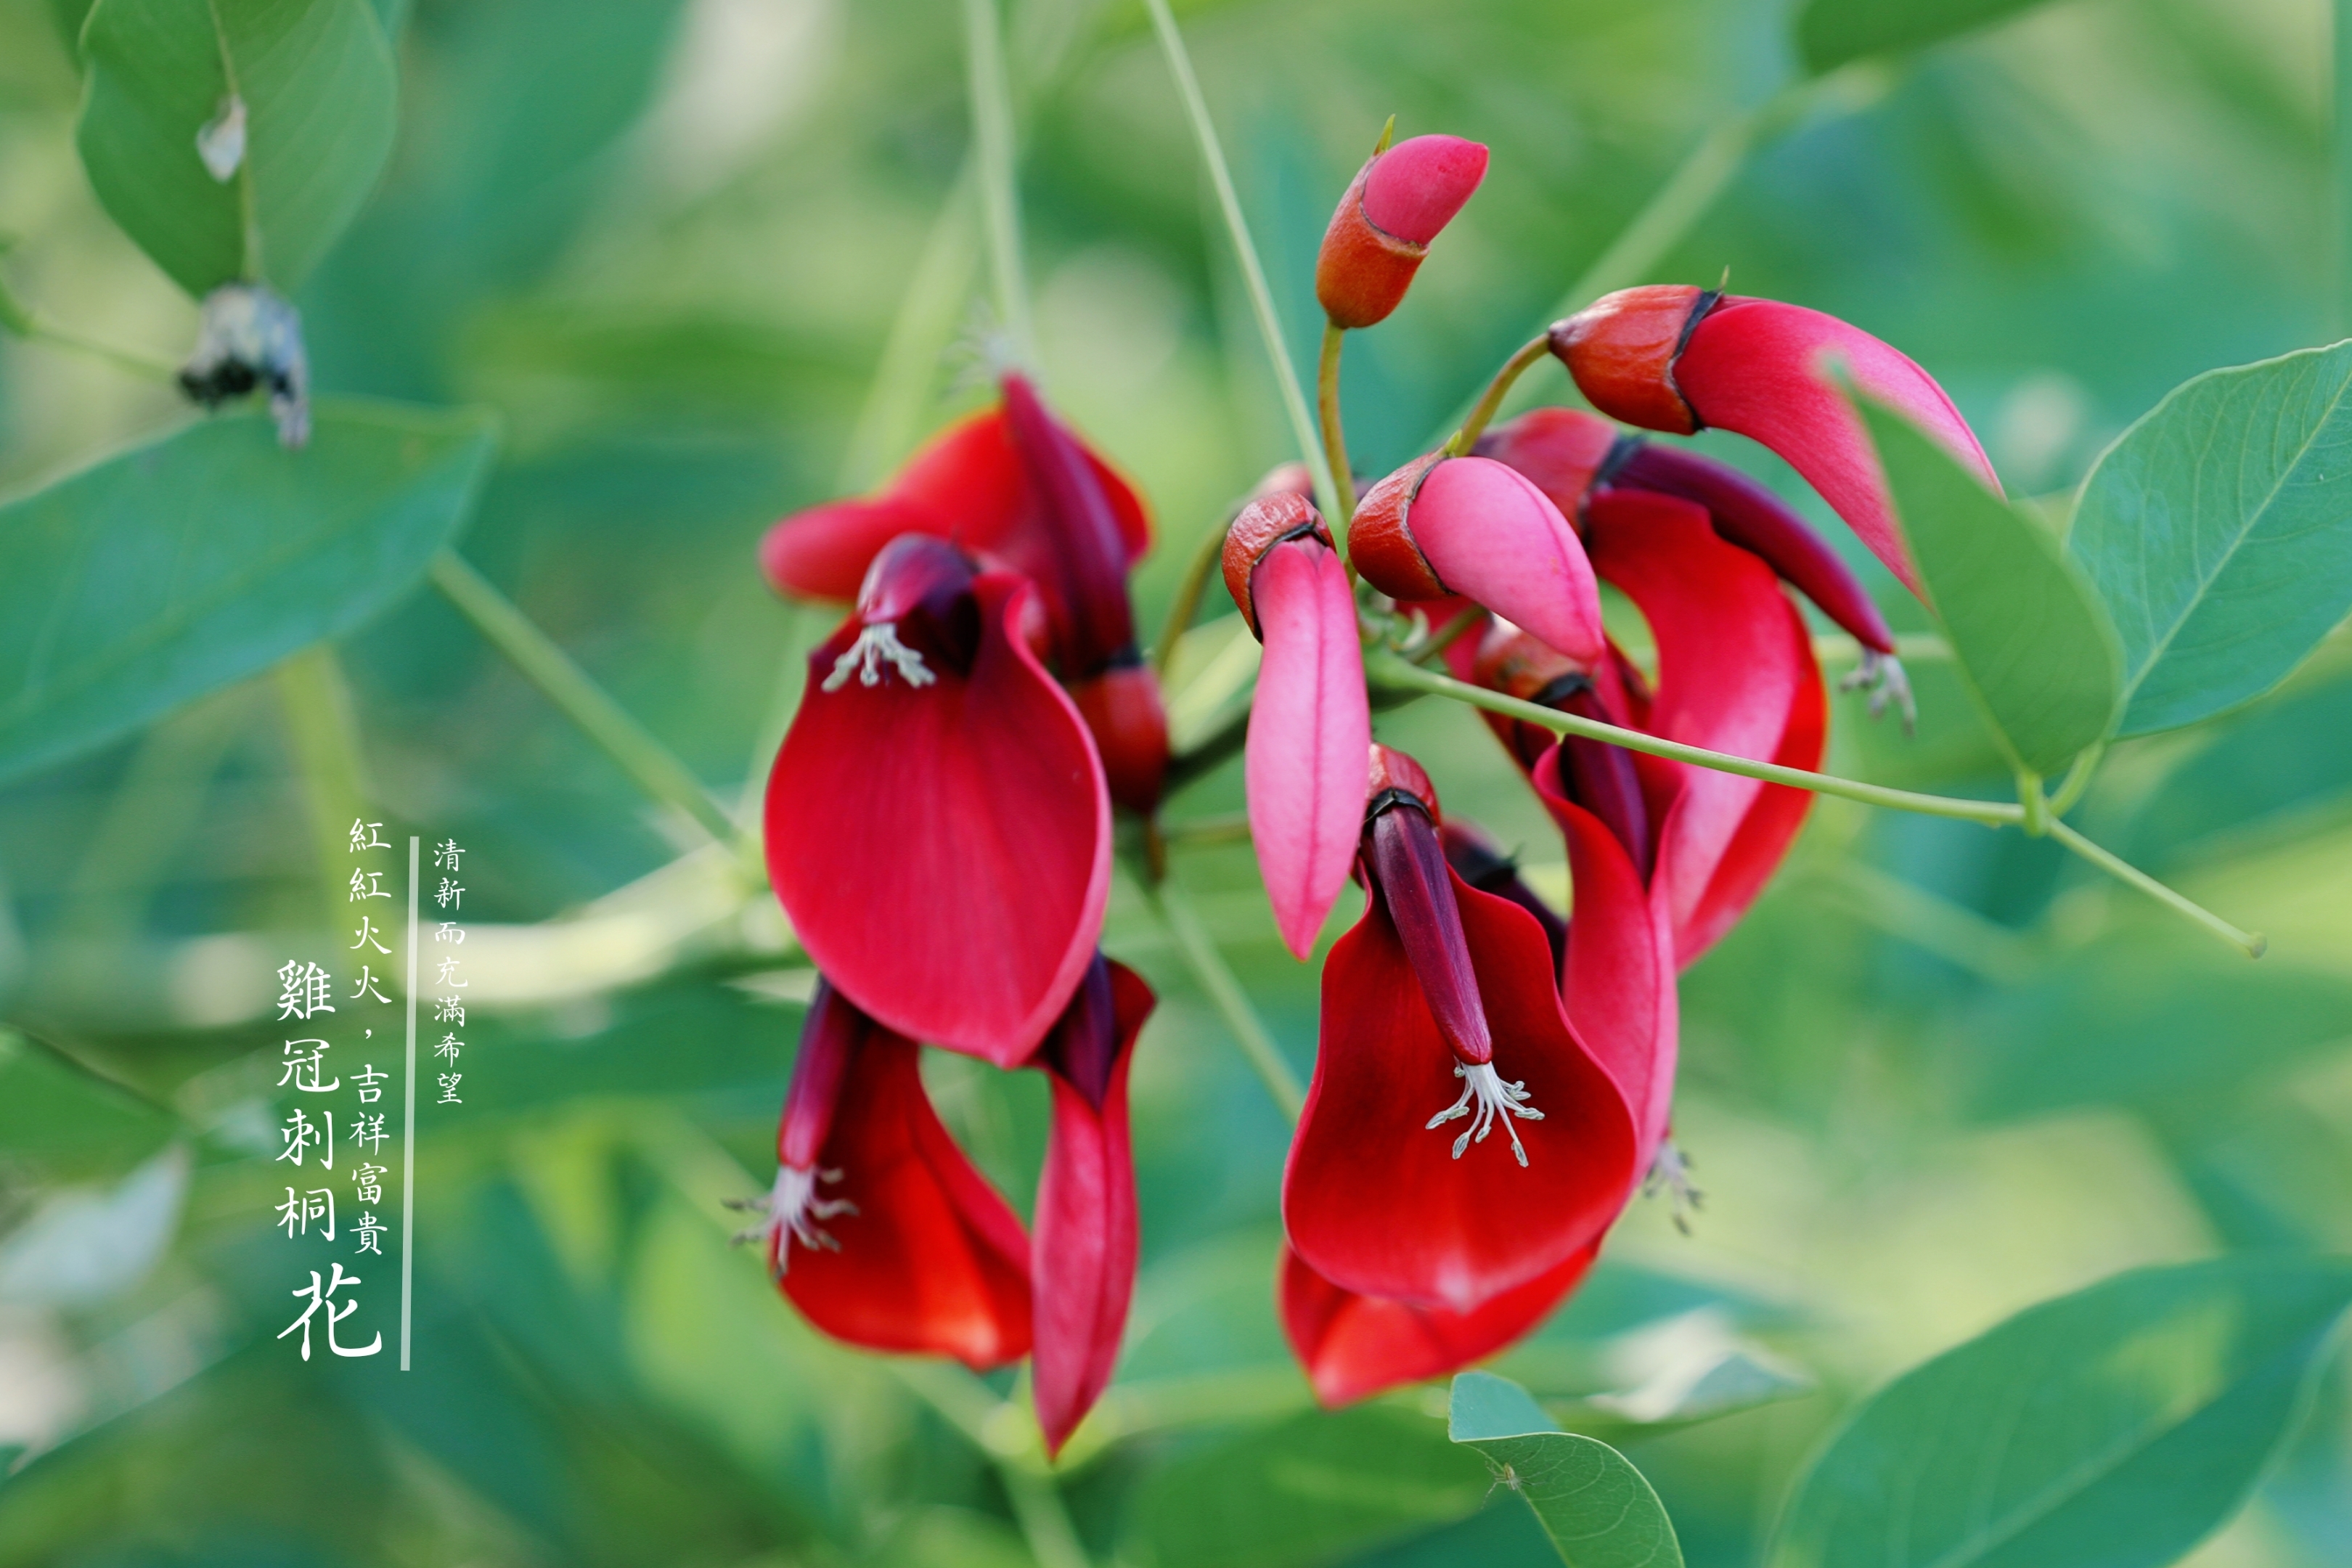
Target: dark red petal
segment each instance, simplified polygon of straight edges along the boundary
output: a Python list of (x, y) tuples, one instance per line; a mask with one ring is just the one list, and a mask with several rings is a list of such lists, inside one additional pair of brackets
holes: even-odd
[(1559, 786), (1557, 749), (1538, 760), (1530, 775), (1539, 796), (1566, 837), (1574, 898), (1560, 985), (1564, 1006), (1576, 1034), (1617, 1085), (1633, 1111), (1639, 1134), (1636, 1167), (1644, 1173), (1667, 1129), (1678, 1047), (1678, 1005), (1673, 929), (1664, 900), (1651, 897), (1620, 841), (1595, 815), (1568, 801)]
[(1515, 1122), (1529, 1163), (1517, 1165), (1503, 1128), (1454, 1160), (1450, 1152), (1465, 1122), (1427, 1123), (1456, 1100), (1463, 1083), (1383, 907), (1369, 900), (1365, 919), (1336, 943), (1326, 963), (1317, 1070), (1286, 1170), (1284, 1212), (1290, 1243), (1318, 1274), (1345, 1289), (1419, 1306), (1463, 1310), (1552, 1271), (1595, 1239), (1618, 1214), (1634, 1182), (1634, 1131), (1622, 1096), (1570, 1029), (1559, 1001), (1549, 943), (1529, 914), (1457, 881), (1454, 889), (1495, 1045), (1495, 1068), (1508, 1080), (1520, 1080), (1544, 1120)]
[(1125, 579), (1128, 559), (1108, 493), (1083, 446), (1044, 405), (1024, 377), (1008, 373), (1002, 380), (1007, 426), (1034, 498), (1043, 549), (1013, 564), (1034, 581), (1050, 585), (1061, 605), (1066, 627), (1065, 674), (1075, 679), (1092, 675), (1121, 653), (1132, 654), (1137, 640)]
[[(1659, 679), (1645, 728), (1665, 738), (1764, 762), (1799, 757), (1791, 765), (1818, 766), (1818, 727), (1809, 745), (1800, 718), (1821, 702), (1821, 679), (1803, 623), (1767, 564), (1716, 535), (1703, 508), (1671, 498), (1620, 489), (1594, 498), (1586, 514), (1597, 564), (1641, 609), (1658, 642)], [(1680, 963), (1692, 963), (1752, 900), (1809, 809), (1809, 794), (1710, 769), (1688, 767), (1657, 830), (1658, 859), (1653, 884), (1672, 911)], [(1781, 795), (1767, 811), (1772, 830), (1747, 841), (1736, 869), (1727, 860), (1750, 815), (1769, 794)]]
[(1461, 879), (1477, 890), (1502, 898), (1533, 916), (1544, 931), (1557, 967), (1564, 959), (1568, 922), (1519, 878), (1516, 863), (1486, 833), (1457, 818), (1446, 821), (1440, 830), (1448, 863)]
[(868, 688), (854, 679), (827, 692), (821, 686), (860, 630), (854, 619), (811, 657), (811, 681), (772, 776), (765, 811), (770, 876), (799, 939), (818, 968), (865, 1011), (897, 1031), (1013, 1067), (1024, 1059), (1067, 1002), (1093, 956), (1108, 892), (1110, 859), (1109, 803), (1101, 766), (1079, 714), (1024, 643), (1009, 634), (1032, 590), (1016, 577), (989, 573), (975, 584), (982, 631), (970, 675), (937, 670), (935, 683), (917, 689), (893, 673)]
[(1841, 557), (1779, 497), (1746, 475), (1693, 451), (1645, 443), (1619, 468), (1613, 482), (1625, 488), (1649, 489), (1692, 500), (1708, 509), (1716, 531), (1727, 541), (1757, 554), (1864, 647), (1885, 655), (1895, 652), (1893, 633), (1867, 591)]
[(838, 1247), (810, 1248), (790, 1239), (780, 1287), (814, 1325), (833, 1337), (870, 1350), (950, 1355), (979, 1371), (1003, 1364), (1028, 1352), (1031, 1337), (1027, 1239), (1014, 1213), (958, 1149), (933, 1110), (921, 1082), (915, 1045), (884, 1029), (867, 1029), (849, 1066), (847, 1086), (819, 1157), (820, 1172), (839, 1172), (838, 1181), (820, 1181), (819, 1195), (856, 1205), (817, 1222)]
[(830, 1132), (850, 1059), (862, 1035), (872, 1026), (869, 1021), (821, 976), (804, 1018), (778, 1133), (778, 1163), (805, 1170), (818, 1165), (820, 1152)]
[(1871, 439), (1826, 366), (1835, 360), (1863, 394), (1893, 406), (1936, 438), (1998, 495), (1999, 480), (1972, 432), (1943, 390), (1923, 369), (1894, 347), (1831, 315), (1780, 301), (1727, 297), (1696, 325), (1673, 368), (1673, 378), (1702, 421), (1757, 439), (1796, 468), (1880, 559), (1916, 593), (1917, 582)]
[(1316, 1273), (1287, 1247), (1283, 1249), (1277, 1291), (1286, 1333), (1313, 1387), (1318, 1402), (1328, 1408), (1344, 1405), (1402, 1384), (1444, 1376), (1499, 1352), (1540, 1323), (1582, 1280), (1600, 1249), (1597, 1240), (1549, 1271), (1467, 1310), (1417, 1307), (1344, 1290)]
[(1129, 1130), (1128, 1081), (1135, 1038), (1155, 1003), (1150, 987), (1126, 966), (1106, 962), (1081, 991), (1037, 1060), (1052, 1082), (1052, 1125), (1037, 1195), (1032, 1279), (1035, 1310), (1033, 1393), (1049, 1456), (1057, 1452), (1111, 1380), (1129, 1305), (1140, 1238)]
[(1464, 1064), (1484, 1064), (1492, 1060), (1494, 1047), (1454, 890), (1459, 880), (1448, 865), (1437, 829), (1423, 803), (1383, 808), (1363, 827), (1362, 859), (1376, 900), (1381, 903), (1420, 986), (1421, 995), (1448, 1047)]

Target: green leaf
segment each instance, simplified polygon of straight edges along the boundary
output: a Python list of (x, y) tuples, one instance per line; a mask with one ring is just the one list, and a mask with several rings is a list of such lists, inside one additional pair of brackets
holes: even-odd
[(2298, 1416), (2319, 1354), (2352, 1297), (2352, 1264), (2321, 1259), (2245, 1257), (2125, 1274), (2029, 1310), (1900, 1377), (1861, 1407), (1800, 1481), (1765, 1561), (1769, 1568), (2152, 1568), (2173, 1562), (2234, 1513)]
[(197, 423), (0, 508), (7, 565), (0, 579), (0, 779), (54, 762), (122, 734), (188, 700), (259, 672), (303, 647), (352, 630), (408, 593), (460, 526), (495, 446), (486, 415), (337, 402), (320, 406), (309, 447), (282, 451), (270, 421), (257, 415)]
[(1427, 1416), (1375, 1404), (1337, 1412), (1305, 1415), (1182, 1457), (1148, 1477), (1134, 1500), (1126, 1555), (1159, 1568), (1275, 1568), (1277, 1564), (1333, 1561), (1379, 1543), (1476, 1511), (1490, 1485), (1482, 1465), (1448, 1445)]
[(51, 1183), (119, 1174), (158, 1151), (182, 1131), (171, 1114), (20, 1035), (0, 1029), (0, 1148), (9, 1173)]
[(1449, 1436), (1454, 1442), (1475, 1447), (1488, 1459), (1501, 1481), (1526, 1500), (1564, 1562), (1575, 1568), (1678, 1568), (1684, 1560), (1671, 1521), (1644, 1477), (1615, 1449), (1593, 1438), (1561, 1432), (1524, 1388), (1490, 1373), (1469, 1372), (1454, 1377), (1450, 1398)]
[(1808, 1), (1795, 21), (1798, 48), (1807, 68), (1817, 75), (1864, 56), (1917, 49), (2005, 18), (2040, 4), (2038, 0), (1811, 0)]
[[(396, 73), (383, 26), (365, 0), (100, 0), (81, 35), (88, 80), (76, 141), (92, 185), (110, 216), (174, 281), (194, 297), (236, 280), (265, 281), (290, 294), (342, 233), (366, 198), (391, 150), (395, 122)], [(245, 106), (245, 152), (229, 178), (216, 179), (198, 153), (199, 135), (223, 114), (234, 96)]]
[(2120, 657), (2115, 634), (2091, 586), (2042, 524), (1991, 495), (1937, 445), (1899, 416), (1864, 399), (1860, 405), (1885, 471), (1929, 600), (1944, 625), (1959, 668), (2015, 765), (2047, 777), (2109, 733), (2119, 701)]
[(2352, 342), (2200, 375), (2177, 388), (2107, 449), (2086, 481), (2067, 547), (2102, 594), (2123, 641), (2126, 705), (2119, 733), (2136, 735), (2181, 726), (2251, 700), (2275, 686), (2352, 608)]

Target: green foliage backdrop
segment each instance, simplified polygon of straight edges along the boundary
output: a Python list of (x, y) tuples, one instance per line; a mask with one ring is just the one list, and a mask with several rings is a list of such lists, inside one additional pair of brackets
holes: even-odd
[[(1316, 1412), (1272, 1311), (1284, 1125), (1155, 911), (1122, 883), (1105, 942), (1162, 994), (1134, 1068), (1143, 1270), (1118, 1383), (1052, 1473), (992, 1382), (845, 1352), (780, 1301), (721, 1204), (763, 1188), (809, 972), (758, 878), (705, 829), (747, 819), (827, 614), (775, 601), (752, 567), (761, 531), (784, 510), (876, 483), (929, 429), (978, 400), (984, 266), (957, 6), (947, 0), (0, 1), (1, 325), (0, 635), (0, 1568), (37, 1564), (1490, 1564), (2315, 1568), (2352, 1559), (2352, 1380), (2330, 1356), (2352, 1243), (2352, 572), (2340, 480), (2345, 348), (2332, 231), (2329, 9), (2321, 0), (1200, 0), (1178, 7), (1297, 361), (1314, 362), (1312, 260), (1331, 202), (1386, 118), (1491, 143), (1494, 170), (1391, 321), (1350, 346), (1349, 437), (1374, 473), (1415, 454), (1578, 282), (1716, 281), (1832, 311), (1906, 349), (1953, 391), (2021, 504), (1921, 540), (1941, 629), (1767, 457), (1715, 435), (1700, 444), (1811, 508), (1906, 636), (1950, 633), (1959, 661), (1916, 660), (1917, 734), (1834, 701), (1832, 772), (1988, 801), (2108, 739), (2078, 827), (2271, 943), (2257, 965), (2042, 838), (1826, 800), (1753, 916), (1685, 977), (1678, 1132), (1706, 1196), (1689, 1236), (1639, 1203), (1583, 1290), (1486, 1377), (1408, 1391), (1337, 1415)], [(1137, 591), (1155, 626), (1187, 559), (1265, 468), (1296, 454), (1243, 286), (1144, 9), (1126, 0), (1022, 0), (1006, 7), (1038, 350), (1055, 400), (1152, 498), (1160, 538)], [(276, 965), (343, 948), (341, 826), (357, 815), (466, 844), (477, 984), (465, 1100), (420, 1132), (415, 1363), (298, 1361), (282, 1342), (292, 1245), (272, 1231)], [(323, 402), (298, 471), (251, 414), (203, 422), (151, 371), (194, 341), (194, 293), (257, 276), (293, 291)], [(1246, 848), (1214, 826), (1242, 805), (1232, 765), (1179, 796), (1178, 887), (1303, 1077), (1314, 1043), (1314, 976), (1280, 949)], [(1559, 897), (1559, 841), (1473, 713), (1427, 700), (1376, 718)], [(1008, 1193), (1031, 1191), (1045, 1133), (1042, 1085), (942, 1058), (926, 1068), (956, 1134)], [(1248, 685), (1254, 647), (1218, 605), (1178, 650), (1170, 688), (1178, 743), (1208, 732)], [(141, 74), (159, 48), (245, 68), (249, 164), (216, 183), (187, 141), (228, 79)], [(562, 650), (523, 671), (442, 593), (451, 543)], [(605, 750), (548, 700), (601, 691)], [(278, 566), (225, 587), (204, 563), (251, 549)], [(1882, 440), (1907, 504), (1941, 482)], [(1630, 222), (1668, 245), (1622, 277)], [(2039, 609), (1978, 613), (2026, 576)]]

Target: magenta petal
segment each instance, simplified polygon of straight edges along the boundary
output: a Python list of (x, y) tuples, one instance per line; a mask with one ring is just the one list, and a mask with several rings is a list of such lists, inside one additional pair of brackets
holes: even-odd
[[(1363, 920), (1333, 946), (1323, 972), (1319, 1047), (1314, 1078), (1285, 1172), (1283, 1212), (1290, 1244), (1317, 1274), (1347, 1290), (1461, 1312), (1554, 1269), (1599, 1237), (1622, 1208), (1634, 1180), (1635, 1131), (1624, 1095), (1563, 1016), (1548, 941), (1528, 912), (1454, 879), (1454, 890), (1494, 1046), (1493, 1068), (1506, 1082), (1521, 1082), (1542, 1121), (1517, 1120), (1452, 1155), (1467, 1121), (1430, 1121), (1454, 1101), (1465, 1085), (1381, 901), (1370, 900)], [(1526, 1165), (1515, 1160), (1510, 1132), (1524, 1144)], [(1582, 912), (1571, 923), (1571, 952)]]
[(1381, 231), (1408, 243), (1425, 246), (1433, 240), (1474, 194), (1486, 173), (1490, 153), (1485, 145), (1450, 135), (1431, 133), (1397, 143), (1375, 158), (1366, 176), (1362, 200), (1363, 216)]
[(1302, 962), (1309, 957), (1321, 925), (1349, 876), (1361, 824), (1370, 729), (1354, 602), (1343, 566), (1333, 551), (1309, 537), (1282, 542), (1269, 550), (1253, 573), (1252, 595), (1265, 647), (1246, 740), (1245, 781), (1251, 828), (1262, 874), (1283, 940)]
[(1034, 1322), (1034, 1396), (1048, 1454), (1056, 1453), (1111, 1380), (1130, 1302), (1139, 1242), (1134, 1175), (1129, 1132), (1128, 1080), (1134, 1040), (1156, 1001), (1147, 984), (1123, 965), (1106, 962), (1073, 1000), (1068, 1026), (1090, 1037), (1063, 1051), (1060, 1029), (1039, 1058), (1052, 1082), (1053, 1121), (1037, 1195), (1032, 1270)]
[(1594, 573), (1576, 535), (1557, 508), (1531, 480), (1494, 459), (1468, 457), (1442, 461), (1430, 471), (1412, 502), (1408, 520), (1413, 541), (1445, 586), (1485, 605), (1568, 657), (1589, 663), (1601, 657), (1604, 637)]
[(1102, 768), (1076, 710), (1015, 634), (1033, 589), (1009, 574), (979, 578), (980, 640), (968, 675), (943, 668), (920, 689), (888, 672), (870, 687), (852, 679), (828, 692), (822, 684), (860, 630), (855, 618), (811, 657), (811, 683), (776, 762), (766, 805), (767, 853), (772, 880), (800, 941), (821, 971), (864, 1011), (900, 1034), (981, 1056), (1007, 1068), (1024, 1060), (1066, 1004), (1094, 954), (1108, 892), (1110, 861), (1109, 804)]
[(1940, 386), (1909, 357), (1861, 330), (1824, 313), (1780, 301), (1727, 297), (1696, 325), (1672, 370), (1675, 384), (1702, 421), (1756, 439), (1792, 465), (1881, 560), (1916, 593), (1918, 585), (1871, 440), (1829, 371), (1837, 363), (1863, 394), (1894, 407), (1935, 437), (1998, 494), (2000, 482), (1972, 432)]

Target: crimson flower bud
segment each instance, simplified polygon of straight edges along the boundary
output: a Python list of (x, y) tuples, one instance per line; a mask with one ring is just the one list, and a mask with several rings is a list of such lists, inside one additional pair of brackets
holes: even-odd
[(1100, 754), (1111, 799), (1136, 811), (1148, 814), (1159, 804), (1170, 750), (1165, 713), (1158, 681), (1151, 670), (1131, 650), (1094, 677), (1073, 683), (1067, 689)]
[(1405, 465), (1367, 491), (1349, 530), (1350, 554), (1364, 580), (1398, 600), (1427, 600), (1462, 594), (1574, 658), (1599, 658), (1605, 643), (1595, 575), (1575, 532), (1557, 507), (1527, 477), (1491, 458), (1430, 455)]
[(1780, 301), (1728, 296), (1687, 286), (1651, 286), (1618, 291), (1550, 329), (1549, 343), (1594, 406), (1606, 415), (1650, 429), (1687, 435), (1709, 425), (1744, 435), (1772, 450), (1795, 468), (1879, 558), (1916, 591), (1918, 584), (1874, 446), (1832, 372), (1833, 365), (1863, 394), (1896, 410), (1936, 439), (1997, 494), (2000, 481), (1972, 432), (1943, 390), (1922, 368), (1892, 346), (1832, 316)]
[(1432, 241), (1475, 193), (1486, 171), (1489, 153), (1484, 145), (1449, 135), (1426, 135), (1407, 140), (1372, 156), (1348, 186), (1330, 222), (1317, 262), (1317, 296), (1333, 326), (1344, 329), (1368, 328), (1385, 319), (1402, 300)]

